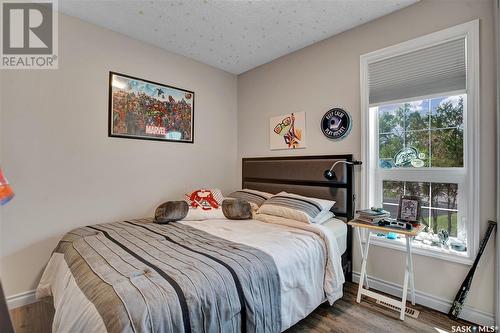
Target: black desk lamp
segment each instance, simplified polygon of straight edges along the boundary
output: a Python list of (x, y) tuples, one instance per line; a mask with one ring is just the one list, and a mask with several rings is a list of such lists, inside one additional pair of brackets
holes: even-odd
[(362, 163), (362, 161), (355, 160), (353, 161), (339, 160), (334, 162), (330, 169), (324, 171), (324, 177), (329, 180), (335, 180), (336, 182), (337, 178), (335, 172), (334, 170), (333, 172), (334, 167), (338, 164), (341, 163), (349, 165), (361, 165)]

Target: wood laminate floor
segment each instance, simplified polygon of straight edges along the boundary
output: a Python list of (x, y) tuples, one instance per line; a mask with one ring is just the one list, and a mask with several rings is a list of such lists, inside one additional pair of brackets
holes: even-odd
[[(312, 333), (363, 332), (377, 333), (390, 332), (442, 332), (437, 329), (449, 332), (454, 325), (472, 325), (464, 321), (452, 321), (444, 314), (422, 306), (417, 305), (412, 307), (420, 311), (419, 319), (414, 319), (407, 316), (404, 321), (399, 321), (399, 314), (395, 311), (376, 305), (374, 300), (364, 297), (360, 304), (356, 303), (355, 299), (358, 285), (346, 282), (344, 290), (344, 297), (331, 306), (323, 304), (307, 317), (288, 330), (287, 333), (306, 332)], [(16, 333), (43, 333), (50, 332), (54, 310), (52, 304), (46, 301), (42, 301), (12, 310), (11, 315)]]

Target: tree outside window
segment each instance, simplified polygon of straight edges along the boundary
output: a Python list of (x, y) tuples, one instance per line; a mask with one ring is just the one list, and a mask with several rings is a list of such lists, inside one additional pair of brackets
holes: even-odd
[[(382, 106), (378, 106), (379, 142), (379, 152), (380, 168), (385, 169), (416, 168), (415, 164), (420, 168), (460, 168), (464, 166), (464, 109), (464, 95), (457, 95), (426, 99)], [(383, 193), (383, 207), (391, 212), (391, 216), (396, 216), (398, 200), (401, 195), (419, 195), (422, 199), (422, 222), (435, 233), (442, 229), (447, 230), (452, 237), (458, 237), (457, 215), (458, 209), (458, 184), (452, 183), (420, 182), (384, 180), (382, 189)], [(410, 147), (416, 149), (418, 157), (422, 162), (398, 167), (394, 164), (395, 157), (402, 149)]]

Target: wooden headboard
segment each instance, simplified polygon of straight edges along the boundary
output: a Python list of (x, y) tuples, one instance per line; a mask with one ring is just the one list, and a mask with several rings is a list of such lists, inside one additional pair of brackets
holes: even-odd
[[(354, 179), (352, 167), (342, 163), (338, 164), (334, 170), (337, 176), (337, 182), (324, 179), (323, 172), (330, 167), (337, 160), (353, 161), (352, 153), (343, 155), (302, 156), (246, 158), (242, 158), (242, 188), (252, 189), (269, 192), (274, 194), (283, 191), (301, 195), (337, 201), (332, 210), (338, 218), (346, 222), (354, 218), (355, 208)], [(342, 264), (347, 282), (352, 280), (352, 228), (348, 226), (346, 251), (342, 256)]]

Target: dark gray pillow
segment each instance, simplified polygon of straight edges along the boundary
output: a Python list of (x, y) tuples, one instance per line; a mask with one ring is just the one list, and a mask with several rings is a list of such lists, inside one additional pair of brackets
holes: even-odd
[(228, 219), (238, 220), (251, 219), (252, 217), (252, 208), (249, 202), (244, 200), (238, 199), (225, 199), (222, 203), (222, 209), (224, 216)]
[(184, 201), (168, 201), (163, 203), (156, 208), (155, 213), (155, 217), (154, 222), (157, 223), (162, 224), (180, 220), (184, 218), (187, 214), (189, 209), (189, 205)]

